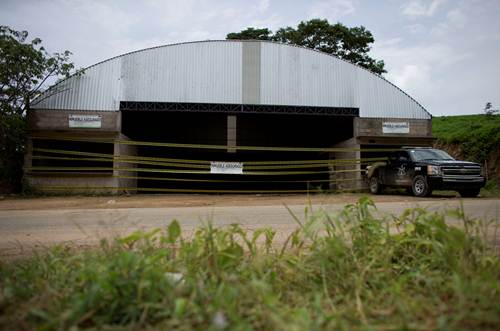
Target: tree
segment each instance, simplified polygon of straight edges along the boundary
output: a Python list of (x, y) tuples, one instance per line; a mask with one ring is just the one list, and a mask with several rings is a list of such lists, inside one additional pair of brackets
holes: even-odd
[(487, 116), (491, 116), (496, 114), (500, 111), (497, 109), (493, 109), (492, 103), (491, 102), (487, 102), (485, 106), (484, 111)]
[(74, 69), (74, 64), (68, 61), (71, 53), (67, 51), (51, 54), (47, 52), (41, 44), (41, 39), (35, 38), (28, 42), (28, 31), (17, 31), (5, 26), (0, 26), (0, 186), (6, 186), (20, 188), (24, 149), (26, 113), (31, 101), (44, 91), (49, 83), (61, 78), (68, 77)]
[(268, 28), (261, 29), (249, 28), (238, 33), (229, 33), (226, 38), (229, 39), (244, 39), (271, 40), (310, 48), (334, 55), (340, 58), (361, 66), (377, 74), (382, 74), (386, 72), (384, 61), (374, 59), (367, 54), (371, 49), (370, 45), (375, 41), (372, 33), (362, 26), (350, 28), (340, 23), (331, 24), (325, 19), (312, 19), (306, 22), (303, 21), (298, 24), (297, 28), (287, 27), (278, 29), (274, 35)]
[(259, 29), (255, 29), (251, 27), (248, 28), (237, 33), (229, 33), (226, 38), (226, 39), (249, 40), (272, 40), (272, 31), (266, 28)]

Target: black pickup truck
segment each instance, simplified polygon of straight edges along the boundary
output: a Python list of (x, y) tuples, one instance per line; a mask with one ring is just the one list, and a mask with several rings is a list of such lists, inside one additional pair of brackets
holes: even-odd
[(462, 197), (474, 197), (478, 195), (485, 182), (480, 165), (472, 162), (456, 160), (442, 150), (430, 148), (413, 148), (407, 147), (390, 155), (387, 162), (379, 162), (367, 167), (367, 177), (370, 193), (377, 194), (381, 193), (384, 187), (401, 187), (406, 188), (408, 192), (416, 196), (423, 197), (430, 195), (433, 190), (454, 190), (459, 192)]

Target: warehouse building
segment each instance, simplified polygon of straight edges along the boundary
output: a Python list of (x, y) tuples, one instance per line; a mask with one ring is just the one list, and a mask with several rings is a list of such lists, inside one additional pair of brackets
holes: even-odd
[[(29, 130), (25, 161), (26, 181), (35, 188), (103, 188), (132, 191), (136, 188), (152, 188), (196, 190), (234, 190), (301, 189), (326, 185), (331, 188), (359, 188), (363, 186), (362, 175), (363, 161), (347, 165), (340, 161), (365, 159), (377, 155), (369, 151), (408, 145), (428, 145), (432, 143), (431, 116), (418, 102), (384, 78), (334, 56), (306, 48), (265, 41), (205, 41), (169, 45), (141, 50), (112, 58), (85, 69), (84, 73), (59, 82), (34, 101), (28, 114)], [(243, 170), (228, 173), (211, 171), (214, 161), (230, 162), (229, 166), (240, 163)], [(183, 168), (182, 164), (198, 166), (205, 174)], [(153, 169), (169, 169), (168, 164), (181, 171), (157, 171)], [(333, 162), (315, 164), (313, 160), (328, 160)], [(290, 165), (302, 165), (302, 173)], [(148, 170), (142, 170), (148, 162)]]

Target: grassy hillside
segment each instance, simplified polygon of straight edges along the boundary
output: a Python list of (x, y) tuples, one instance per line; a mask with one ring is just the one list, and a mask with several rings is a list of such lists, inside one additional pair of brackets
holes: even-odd
[(467, 115), (463, 116), (459, 116), (437, 117), (433, 118), (433, 135), (438, 138), (438, 144), (442, 145), (445, 144), (458, 146), (460, 150), (460, 154), (467, 159), (483, 163), (493, 151), (500, 148), (500, 116), (472, 115)]

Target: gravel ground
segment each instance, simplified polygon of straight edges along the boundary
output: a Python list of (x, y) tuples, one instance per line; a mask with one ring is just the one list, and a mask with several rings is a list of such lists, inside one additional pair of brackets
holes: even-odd
[[(355, 203), (362, 194), (343, 194), (341, 195), (317, 195), (309, 197), (302, 195), (278, 195), (274, 196), (242, 195), (176, 195), (113, 197), (49, 197), (29, 199), (9, 198), (0, 201), (0, 257), (16, 257), (32, 254), (34, 249), (39, 250), (55, 244), (65, 244), (80, 247), (94, 246), (100, 239), (121, 236), (139, 229), (150, 229), (165, 226), (173, 219), (177, 219), (183, 228), (184, 235), (189, 235), (196, 227), (210, 220), (215, 226), (226, 226), (233, 223), (239, 223), (243, 227), (250, 230), (263, 227), (271, 227), (277, 230), (276, 239), (278, 243), (284, 241), (297, 225), (285, 207), (289, 206), (293, 213), (303, 218), (306, 206), (310, 205), (315, 209), (324, 209), (330, 212), (338, 211), (348, 203)], [(410, 196), (385, 195), (373, 197), (380, 214), (385, 215), (389, 214), (398, 215), (407, 208), (418, 206), (443, 211), (449, 208), (456, 208), (463, 204), (466, 214), (472, 217), (498, 221), (500, 213), (500, 199), (460, 199), (452, 197), (437, 197), (426, 199), (418, 199)], [(490, 237), (497, 242), (496, 233), (491, 232)]]

